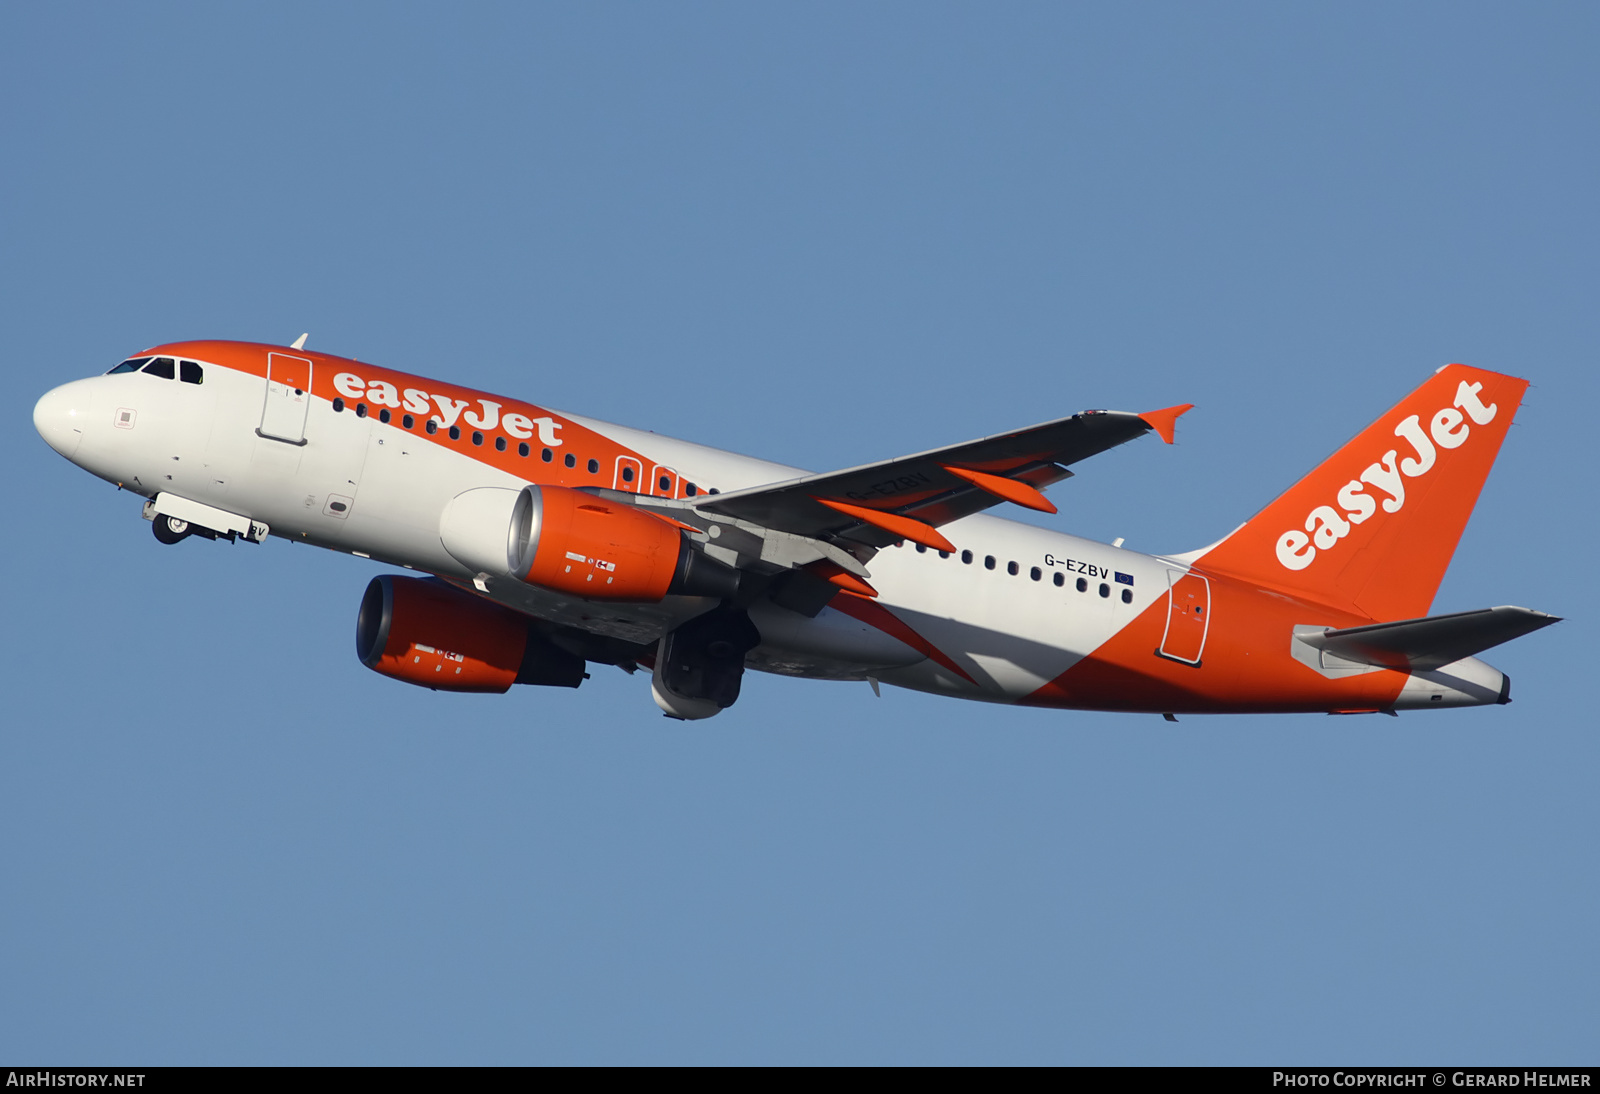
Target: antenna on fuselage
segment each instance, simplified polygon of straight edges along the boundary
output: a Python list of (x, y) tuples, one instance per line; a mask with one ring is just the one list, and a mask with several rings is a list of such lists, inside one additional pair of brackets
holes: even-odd
[(307, 333), (303, 333), (291, 344), (291, 348), (297, 350), (303, 349), (308, 336), (308, 331)]

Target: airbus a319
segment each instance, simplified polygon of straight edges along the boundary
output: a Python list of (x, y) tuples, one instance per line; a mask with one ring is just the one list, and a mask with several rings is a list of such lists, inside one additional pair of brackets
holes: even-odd
[(579, 687), (593, 663), (649, 672), (654, 703), (674, 719), (705, 719), (735, 704), (747, 669), (818, 679), (869, 681), (959, 698), (1023, 705), (1163, 714), (1242, 712), (1382, 713), (1509, 702), (1509, 678), (1474, 655), (1558, 620), (1510, 605), (1430, 616), (1431, 603), (1528, 384), (1520, 378), (1449, 364), (1221, 542), (1183, 555), (1148, 555), (991, 515), (1002, 504), (1055, 513), (1044, 492), (1088, 457), (1153, 432), (1169, 443), (1184, 405), (1142, 414), (1092, 410), (999, 435), (820, 475), (303, 348), (197, 340), (153, 346), (98, 376), (58, 386), (37, 401), (33, 422), (50, 447), (80, 467), (142, 498), (158, 541), (282, 538), (382, 561), (406, 572), (373, 578), (357, 608), (356, 651), (364, 665), (395, 680), (445, 691), (505, 692), (514, 684)]

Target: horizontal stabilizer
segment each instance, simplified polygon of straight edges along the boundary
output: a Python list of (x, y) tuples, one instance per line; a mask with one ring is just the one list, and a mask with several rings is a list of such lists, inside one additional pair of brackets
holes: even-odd
[(1346, 660), (1404, 671), (1422, 671), (1436, 669), (1560, 621), (1559, 617), (1515, 606), (1499, 606), (1490, 608), (1415, 619), (1328, 630), (1322, 634), (1300, 635), (1307, 644)]

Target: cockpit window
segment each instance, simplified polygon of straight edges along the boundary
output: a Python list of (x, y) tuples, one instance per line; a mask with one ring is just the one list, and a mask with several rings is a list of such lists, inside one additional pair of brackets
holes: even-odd
[(203, 370), (197, 362), (183, 359), (180, 363), (180, 378), (183, 383), (203, 384)]
[(151, 360), (142, 371), (146, 373), (167, 379), (175, 379), (175, 360), (166, 356)]
[(152, 359), (148, 357), (139, 357), (126, 360), (116, 366), (108, 372), (108, 375), (114, 374), (136, 372), (147, 362)]

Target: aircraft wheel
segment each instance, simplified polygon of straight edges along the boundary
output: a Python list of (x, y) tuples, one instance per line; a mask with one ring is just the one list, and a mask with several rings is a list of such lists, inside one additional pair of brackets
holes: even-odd
[(189, 523), (163, 514), (158, 514), (152, 522), (152, 527), (155, 537), (163, 544), (174, 544), (188, 537), (191, 533)]

